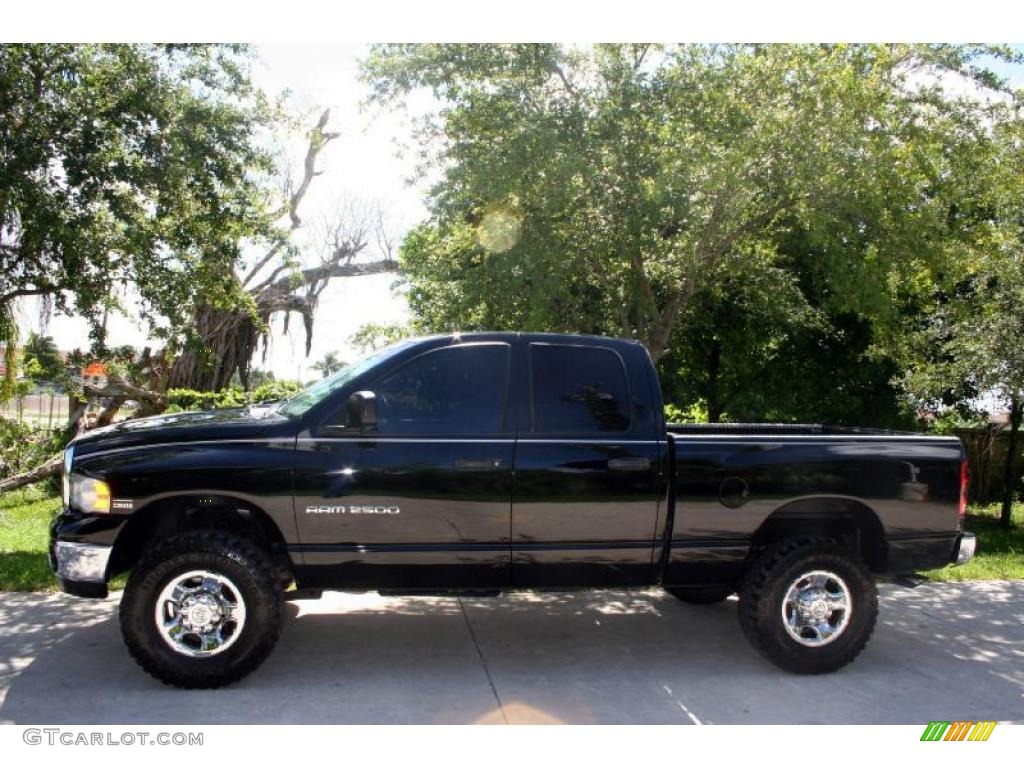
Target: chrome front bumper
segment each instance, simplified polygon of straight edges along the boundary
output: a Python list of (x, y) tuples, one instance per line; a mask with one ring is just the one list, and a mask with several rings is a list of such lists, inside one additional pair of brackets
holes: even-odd
[(107, 583), (107, 568), (112, 548), (108, 546), (59, 541), (54, 543), (54, 572), (59, 579), (75, 582)]
[(954, 562), (957, 565), (962, 565), (966, 563), (974, 557), (976, 550), (976, 538), (975, 534), (968, 532), (962, 532), (958, 538)]

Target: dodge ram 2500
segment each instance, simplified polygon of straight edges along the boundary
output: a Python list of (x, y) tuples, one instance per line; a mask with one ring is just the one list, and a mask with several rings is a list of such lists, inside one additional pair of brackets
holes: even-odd
[(113, 575), (131, 572), (119, 607), (123, 635), (130, 652), (143, 668), (163, 682), (186, 687), (213, 687), (239, 679), (267, 658), (282, 629), (283, 601), (325, 589), (419, 593), (659, 585), (684, 602), (711, 603), (738, 593), (739, 625), (758, 651), (787, 671), (825, 673), (847, 664), (866, 646), (877, 619), (876, 580), (970, 559), (976, 539), (962, 530), (968, 472), (957, 438), (793, 425), (666, 425), (657, 373), (646, 348), (631, 340), (551, 334), (477, 333), (404, 340), (343, 369), (284, 402), (232, 410), (178, 413), (127, 421), (78, 436), (65, 450), (63, 509), (52, 522), (51, 564), (65, 592), (103, 598)]

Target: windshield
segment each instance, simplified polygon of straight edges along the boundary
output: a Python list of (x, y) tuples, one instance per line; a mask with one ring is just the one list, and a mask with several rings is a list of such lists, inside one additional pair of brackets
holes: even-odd
[(414, 343), (414, 340), (406, 340), (388, 346), (347, 366), (336, 373), (315, 383), (281, 404), (276, 411), (289, 417), (300, 416), (357, 377), (366, 371), (383, 362)]

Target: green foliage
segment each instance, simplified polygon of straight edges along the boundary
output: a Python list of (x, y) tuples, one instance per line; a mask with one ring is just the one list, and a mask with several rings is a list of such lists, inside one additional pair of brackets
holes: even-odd
[(0, 477), (7, 477), (34, 468), (52, 457), (62, 449), (68, 438), (63, 432), (34, 428), (24, 423), (0, 417)]
[[(274, 382), (276, 378), (274, 372), (257, 368), (250, 368), (248, 375), (249, 390), (264, 384)], [(244, 388), (242, 383), (240, 374), (236, 371), (233, 375), (229, 384), (230, 387)]]
[(251, 392), (251, 402), (255, 403), (276, 401), (289, 398), (301, 391), (302, 386), (298, 381), (284, 380), (279, 381), (268, 381), (254, 388)]
[(424, 130), (427, 158), (434, 158), (443, 176), (430, 194), (432, 218), (406, 238), (400, 253), (416, 324), (426, 330), (509, 328), (599, 332), (641, 339), (658, 359), (668, 354), (687, 308), (698, 293), (731, 275), (784, 287), (788, 268), (786, 240), (799, 235), (807, 261), (806, 283), (790, 282), (784, 302), (798, 317), (823, 304), (832, 312), (867, 316), (880, 326), (898, 316), (900, 303), (947, 264), (960, 226), (945, 215), (985, 118), (984, 111), (911, 82), (912, 73), (954, 74), (991, 84), (994, 79), (976, 64), (984, 49), (965, 46), (685, 46), (601, 45), (582, 51), (551, 45), (378, 45), (364, 64), (365, 75), (379, 99), (397, 99), (415, 88), (429, 88), (443, 105)]
[(708, 423), (709, 416), (706, 403), (699, 401), (689, 406), (683, 407), (668, 403), (664, 405), (665, 418), (668, 423)]
[(8, 401), (15, 393), (18, 357), (17, 352), (18, 329), (15, 323), (11, 304), (0, 303), (0, 343), (2, 347), (0, 351), (6, 375), (0, 378), (0, 403)]
[(368, 323), (361, 326), (357, 332), (350, 337), (350, 343), (357, 347), (361, 352), (365, 353), (377, 350), (408, 337), (415, 335), (416, 330), (411, 324), (384, 324)]
[(926, 427), (929, 432), (939, 435), (955, 435), (958, 430), (986, 428), (990, 426), (988, 416), (982, 412), (973, 411), (965, 413), (956, 409), (948, 409), (938, 414), (934, 419), (927, 422)]
[(167, 391), (168, 407), (165, 412), (171, 413), (185, 411), (205, 410), (225, 408), (237, 408), (263, 402), (271, 402), (286, 399), (298, 393), (302, 388), (298, 382), (284, 380), (266, 382), (249, 391), (236, 387), (227, 388), (217, 392), (202, 392), (186, 389), (171, 389)]
[(802, 321), (778, 315), (770, 301), (743, 301), (746, 287), (725, 282), (721, 297), (700, 293), (685, 312), (671, 350), (658, 364), (665, 397), (674, 402), (706, 402), (710, 421), (736, 420), (741, 421), (818, 422), (840, 425), (863, 425), (894, 428), (914, 428), (915, 418), (900, 389), (890, 382), (901, 370), (892, 358), (873, 348), (874, 333), (870, 322), (849, 314), (827, 315)]
[(339, 358), (337, 352), (327, 352), (323, 358), (312, 365), (312, 369), (321, 373), (323, 379), (344, 368), (347, 364)]
[(984, 136), (991, 161), (977, 166), (971, 178), (971, 204), (958, 214), (970, 223), (977, 236), (965, 265), (952, 289), (944, 286), (933, 294), (934, 308), (908, 336), (905, 345), (907, 368), (904, 384), (923, 406), (941, 412), (951, 408), (962, 416), (978, 409), (979, 397), (999, 398), (1009, 416), (1010, 435), (1004, 468), (1002, 522), (1007, 528), (1011, 523), (1011, 508), (1022, 479), (1014, 467), (1024, 414), (1024, 194), (1024, 121), (1002, 119)]
[(225, 278), (239, 259), (244, 238), (263, 235), (268, 228), (267, 199), (262, 181), (272, 168), (271, 157), (257, 137), (277, 116), (248, 78), (248, 53), (240, 46), (11, 44), (0, 46), (0, 132), (4, 169), (0, 177), (0, 341), (14, 342), (10, 313), (11, 302), (21, 296), (41, 296), (46, 307), (75, 312), (90, 320), (98, 350), (104, 352), (100, 317), (116, 301), (111, 289), (131, 283), (140, 299), (135, 311), (153, 324), (155, 335), (173, 338), (183, 334), (196, 300), (234, 306), (247, 301), (234, 282)]
[(707, 402), (709, 419), (790, 420), (906, 427), (915, 421), (901, 388), (890, 382), (902, 372), (904, 329), (930, 310), (934, 289), (969, 269), (988, 225), (977, 199), (985, 169), (993, 164), (989, 126), (1010, 116), (1000, 102), (958, 97), (942, 89), (944, 82), (972, 83), (1006, 93), (1004, 84), (984, 67), (985, 56), (1020, 60), (1008, 50), (944, 45), (601, 45), (579, 50), (553, 45), (387, 45), (374, 48), (363, 69), (378, 101), (397, 100), (415, 89), (429, 89), (443, 106), (423, 121), (424, 158), (441, 173), (430, 194), (431, 218), (407, 235), (400, 253), (416, 330), (511, 329), (589, 332), (639, 338), (659, 361), (669, 402)]
[(62, 381), (67, 378), (65, 364), (52, 337), (31, 333), (23, 348), (23, 365), (27, 365), (34, 361), (37, 365), (37, 373), (32, 377), (54, 382)]
[(1006, 402), (1024, 402), (1024, 270), (1024, 125), (1024, 121), (998, 123), (992, 137), (991, 151), (996, 161), (977, 168), (974, 182), (977, 189), (972, 211), (964, 213), (978, 220), (979, 237), (958, 280), (950, 289), (944, 286), (933, 295), (934, 308), (908, 338), (908, 372), (905, 385), (926, 405), (937, 408), (953, 405), (964, 406), (979, 394), (994, 392)]

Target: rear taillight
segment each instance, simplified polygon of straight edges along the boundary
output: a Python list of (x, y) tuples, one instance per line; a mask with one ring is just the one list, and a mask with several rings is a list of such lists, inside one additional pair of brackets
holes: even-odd
[(969, 472), (969, 467), (968, 462), (965, 458), (961, 463), (960, 468), (960, 490), (958, 512), (959, 517), (962, 521), (965, 516), (968, 500)]

